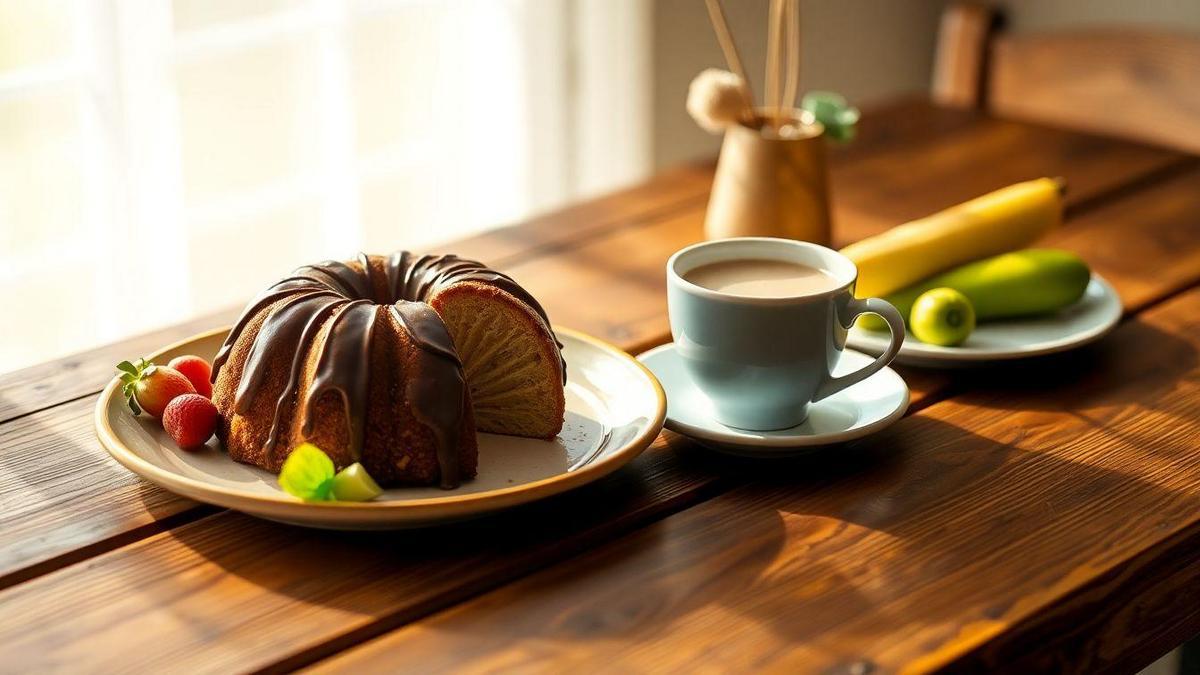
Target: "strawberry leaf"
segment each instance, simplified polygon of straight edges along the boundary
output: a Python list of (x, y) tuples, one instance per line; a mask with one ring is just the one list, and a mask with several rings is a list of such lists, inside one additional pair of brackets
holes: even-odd
[(119, 372), (119, 378), (122, 383), (122, 392), (129, 407), (135, 415), (139, 415), (142, 410), (136, 399), (137, 384), (143, 376), (148, 375), (153, 371), (154, 365), (144, 358), (139, 358), (135, 362), (125, 361), (119, 363), (115, 366)]
[(125, 398), (128, 405), (135, 416), (143, 412), (136, 399), (134, 384), (130, 383), (124, 390)]

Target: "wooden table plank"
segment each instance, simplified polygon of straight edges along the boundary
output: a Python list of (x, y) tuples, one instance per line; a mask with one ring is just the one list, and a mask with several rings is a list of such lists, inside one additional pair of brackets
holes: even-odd
[[(1200, 282), (1200, 252), (1194, 245), (1200, 233), (1200, 215), (1195, 211), (1200, 191), (1200, 170), (1192, 168), (1118, 200), (1105, 202), (1094, 212), (1087, 212), (1073, 219), (1072, 224), (1047, 238), (1047, 244), (1077, 251), (1119, 289), (1126, 307), (1140, 307), (1171, 289), (1178, 291)], [(1157, 261), (1148, 267), (1145, 261)]]
[[(387, 537), (320, 534), (260, 523), (230, 512), (211, 516), (9, 589), (0, 595), (0, 604), (13, 608), (11, 622), (0, 621), (0, 645), (16, 647), (32, 667), (62, 663), (110, 638), (95, 627), (116, 622), (147, 639), (136, 657), (140, 666), (152, 667), (168, 659), (179, 667), (202, 668), (248, 658), (247, 664), (301, 664), (451, 604), (571, 554), (586, 544), (602, 541), (755, 478), (761, 465), (732, 463), (696, 452), (682, 439), (668, 435), (630, 467), (591, 489), (461, 530)], [(1136, 232), (1129, 228), (1123, 199), (1082, 215), (1063, 235), (1119, 287), (1138, 277), (1137, 268), (1113, 253), (1107, 238), (1161, 237), (1200, 215), (1200, 199), (1186, 176), (1165, 187), (1158, 201), (1171, 207), (1146, 211)], [(591, 270), (598, 251), (610, 251), (608, 267), (616, 277), (639, 273), (643, 262), (623, 242), (633, 234), (622, 231), (585, 247), (544, 260), (568, 260), (565, 268), (533, 261), (520, 268), (524, 281), (566, 307), (583, 291), (565, 282), (573, 265)], [(1154, 271), (1162, 294), (1175, 293), (1193, 271), (1170, 263), (1173, 255), (1185, 259), (1200, 247), (1200, 228), (1184, 228), (1191, 236), (1172, 235), (1171, 246), (1156, 253), (1147, 248), (1141, 271)], [(65, 593), (79, 600), (70, 612), (75, 621), (63, 621), (66, 609), (49, 600)], [(199, 629), (181, 630), (169, 617), (190, 616)], [(648, 228), (686, 229), (686, 223), (668, 220)], [(256, 635), (253, 653), (247, 653), (241, 635)], [(1131, 294), (1140, 303), (1157, 299), (1140, 290)], [(319, 580), (294, 576), (320, 568)], [(348, 551), (330, 565), (330, 551)], [(638, 294), (636, 280), (624, 290)], [(628, 302), (620, 294), (605, 302)], [(389, 541), (405, 542), (395, 552)], [(649, 235), (642, 244), (649, 245), (658, 237)], [(563, 548), (560, 538), (576, 542)], [(122, 592), (135, 584), (138, 593)], [(1190, 197), (1173, 198), (1176, 190)]]
[(145, 355), (162, 347), (225, 323), (232, 323), (236, 318), (238, 310), (231, 308), (176, 325), (137, 336), (133, 338), (27, 368), (0, 375), (0, 426), (12, 419), (99, 392), (115, 371), (115, 364), (123, 360)]
[(96, 440), (91, 420), (97, 396), (91, 395), (48, 410), (27, 415), (4, 426), (0, 441), (0, 588), (157, 532), (179, 522), (181, 517), (196, 517), (214, 510), (146, 483), (111, 460)]
[(1135, 671), (1200, 629), (1200, 451), (1200, 290), (1194, 290), (1142, 315), (1087, 352), (975, 376), (976, 391), (935, 406), (845, 450), (861, 458), (849, 471), (797, 464), (762, 471), (773, 476), (730, 492), (595, 550), (338, 656), (316, 669), (322, 672), (493, 672), (513, 668), (561, 673), (603, 660), (614, 671), (918, 672), (951, 666), (961, 672)]
[[(11, 588), (0, 596), (0, 653), (7, 667), (22, 671), (62, 668), (85, 660), (95, 670), (154, 670), (166, 667), (185, 672), (225, 672), (265, 667), (282, 658), (311, 659), (453, 602), (485, 590), (523, 570), (566, 554), (662, 512), (678, 510), (706, 495), (695, 490), (697, 482), (718, 480), (702, 468), (683, 472), (667, 451), (645, 453), (632, 468), (555, 500), (523, 507), (504, 517), (438, 529), (385, 534), (327, 532), (286, 527), (230, 512), (218, 514)], [(138, 649), (120, 652), (104, 648), (121, 635), (140, 635)], [(36, 616), (22, 613), (27, 602), (40, 605)], [(45, 602), (46, 594), (72, 602)]]
[(712, 160), (702, 160), (667, 169), (650, 180), (634, 186), (526, 219), (517, 224), (491, 230), (454, 242), (451, 249), (458, 255), (480, 259), (497, 266), (507, 266), (519, 261), (575, 246), (578, 242), (619, 230), (640, 227), (675, 213), (703, 209), (711, 187), (714, 164)]

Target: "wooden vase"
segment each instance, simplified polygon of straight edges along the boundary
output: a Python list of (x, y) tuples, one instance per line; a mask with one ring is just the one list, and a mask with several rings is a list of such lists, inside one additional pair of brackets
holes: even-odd
[(824, 130), (820, 123), (807, 119), (800, 110), (791, 110), (789, 123), (783, 133), (777, 133), (771, 124), (757, 128), (741, 125), (731, 126), (725, 134), (706, 216), (705, 232), (708, 239), (744, 236), (766, 236), (795, 239), (829, 246), (831, 239), (827, 169)]

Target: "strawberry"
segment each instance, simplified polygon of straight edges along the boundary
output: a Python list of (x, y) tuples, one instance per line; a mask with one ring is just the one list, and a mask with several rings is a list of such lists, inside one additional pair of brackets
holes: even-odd
[(163, 427), (181, 449), (190, 450), (201, 447), (214, 434), (218, 413), (212, 401), (200, 394), (190, 393), (175, 397), (167, 405), (162, 417)]
[(192, 355), (186, 355), (173, 358), (167, 365), (183, 374), (191, 383), (197, 393), (208, 398), (212, 397), (211, 366), (207, 361), (200, 357)]
[(183, 394), (195, 393), (195, 389), (186, 377), (172, 368), (156, 365), (143, 358), (133, 363), (125, 360), (116, 366), (121, 373), (120, 378), (123, 383), (123, 392), (128, 404), (135, 415), (144, 411), (154, 417), (160, 417), (167, 404), (174, 398)]

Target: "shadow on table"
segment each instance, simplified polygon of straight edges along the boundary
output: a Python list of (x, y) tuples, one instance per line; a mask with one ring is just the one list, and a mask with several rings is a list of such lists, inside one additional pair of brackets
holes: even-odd
[[(825, 632), (866, 640), (901, 625), (935, 643), (952, 639), (961, 619), (1005, 619), (1024, 584), (1054, 585), (1072, 568), (1053, 547), (1068, 539), (1085, 547), (1114, 534), (1114, 523), (1090, 514), (1098, 495), (1118, 495), (1130, 509), (1120, 526), (1166, 527), (1200, 506), (1200, 498), (1118, 471), (1057, 456), (1054, 444), (1078, 441), (1039, 429), (1006, 428), (1004, 415), (992, 439), (940, 419), (939, 405), (869, 438), (805, 457), (777, 461), (741, 460), (705, 452), (688, 440), (670, 433), (626, 468), (588, 487), (489, 518), (436, 529), (379, 533), (324, 532), (279, 525), (227, 513), (175, 529), (168, 536), (222, 569), (270, 592), (258, 611), (264, 615), (293, 606), (272, 596), (368, 615), (374, 619), (354, 635), (361, 640), (499, 587), (494, 599), (438, 625), (448, 632), (476, 631), (543, 640), (619, 637), (623, 640), (655, 641), (668, 629), (686, 630), (699, 610), (716, 607), (745, 619), (737, 631), (763, 631), (791, 644), (819, 643)], [(1176, 416), (1168, 401), (1196, 363), (1193, 346), (1147, 325), (1136, 325), (1085, 351), (1031, 364), (957, 374), (979, 384), (960, 403), (980, 408), (981, 414), (1066, 412), (1120, 405), (1136, 394), (1139, 408)], [(1151, 450), (1165, 457), (1182, 452), (1188, 441), (1176, 438)], [(1022, 485), (1055, 476), (1039, 501)], [(933, 596), (919, 591), (934, 582), (958, 590)], [(506, 584), (545, 567), (545, 571), (517, 584)]]
[(1138, 319), (1123, 323), (1118, 330), (1097, 342), (1078, 349), (1058, 354), (1000, 363), (985, 367), (944, 371), (963, 392), (961, 400), (985, 402), (992, 406), (1022, 410), (1034, 409), (1056, 411), (1072, 408), (1080, 398), (1086, 397), (1096, 405), (1130, 402), (1132, 393), (1139, 399), (1157, 397), (1178, 387), (1186, 375), (1197, 367), (1197, 346), (1191, 342)]
[[(1029, 599), (1068, 582), (1085, 558), (1132, 551), (1117, 543), (1132, 528), (1161, 529), (1180, 522), (1200, 506), (1200, 496), (1109, 469), (1061, 458), (1039, 445), (997, 442), (937, 419), (915, 417), (869, 440), (843, 447), (841, 457), (774, 462), (767, 477), (761, 461), (752, 483), (502, 590), (485, 602), (426, 626), (420, 638), (467, 649), (476, 636), (496, 633), (553, 651), (586, 641), (621, 640), (622, 653), (638, 653), (637, 643), (654, 643), (669, 635), (675, 644), (701, 644), (714, 663), (740, 663), (733, 653), (721, 654), (756, 639), (766, 652), (809, 653), (813, 667), (870, 671), (882, 649), (906, 642), (915, 653), (933, 651), (962, 637), (962, 630), (1029, 618)], [(1038, 638), (1051, 652), (1077, 649), (1109, 616), (1097, 610), (1075, 615), (1069, 624), (1054, 625)], [(1111, 609), (1134, 635), (1163, 617), (1116, 602)], [(754, 473), (746, 462), (714, 457), (686, 462), (735, 475)], [(1097, 497), (1117, 494), (1130, 511), (1114, 516), (1097, 509)], [(1106, 589), (1122, 598), (1124, 583)], [(677, 443), (673, 451), (689, 452), (686, 442)]]

